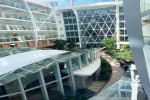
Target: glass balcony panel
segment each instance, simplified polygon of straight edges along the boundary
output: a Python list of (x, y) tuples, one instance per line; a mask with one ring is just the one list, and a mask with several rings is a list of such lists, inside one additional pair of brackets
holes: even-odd
[(150, 9), (150, 0), (139, 0), (142, 2), (140, 3), (141, 9), (141, 13), (145, 11)]
[(0, 30), (7, 30), (6, 25), (0, 25)]

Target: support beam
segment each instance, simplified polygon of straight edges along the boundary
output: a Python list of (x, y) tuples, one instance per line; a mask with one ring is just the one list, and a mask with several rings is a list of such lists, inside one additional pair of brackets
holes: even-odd
[(21, 92), (22, 92), (22, 98), (23, 100), (27, 100), (27, 99), (24, 89), (22, 82), (20, 78), (18, 78), (18, 80)]
[(80, 32), (81, 34), (79, 23), (79, 19), (77, 11), (73, 6), (72, 9), (76, 17), (77, 25), (78, 30), (79, 42), (79, 47), (82, 48), (82, 43), (81, 36)]
[(29, 13), (32, 23), (34, 31), (35, 43), (35, 48), (39, 47), (38, 46), (38, 36), (37, 27), (35, 21), (35, 20), (29, 6), (27, 2), (28, 1), (23, 0), (24, 3)]
[(116, 5), (116, 35), (117, 45), (117, 49), (120, 49), (120, 44), (117, 43), (120, 42), (120, 30), (119, 19), (120, 21), (119, 16), (119, 6)]
[(58, 61), (56, 64), (58, 74), (58, 78), (60, 85), (60, 90), (63, 96), (64, 94), (65, 96), (64, 91), (64, 90), (62, 81), (61, 76), (59, 65)]
[(43, 86), (41, 90), (42, 90), (42, 93), (44, 97), (44, 100), (49, 100), (49, 98), (47, 90), (45, 83), (43, 74), (41, 70), (39, 72), (39, 76), (40, 84)]
[(81, 54), (78, 58), (79, 62), (79, 67), (81, 70), (82, 66), (81, 56)]
[(72, 86), (74, 93), (75, 95), (76, 87), (74, 76), (73, 73), (72, 62), (70, 58), (69, 60), (69, 64), (71, 73), (71, 77), (73, 88)]
[(86, 55), (86, 63), (88, 67), (89, 64), (88, 53), (88, 52), (84, 55)]
[(138, 73), (140, 77), (141, 83), (142, 81), (142, 86), (143, 86), (148, 97), (150, 100), (150, 84), (148, 76), (147, 68), (144, 55), (143, 49), (144, 45), (144, 41), (142, 31), (141, 17), (140, 0), (124, 0), (124, 9), (126, 25), (128, 34), (129, 41), (132, 52), (132, 53), (134, 60), (135, 64), (137, 68)]
[(94, 54), (92, 53), (94, 53), (91, 49), (90, 53), (90, 57), (92, 64), (94, 61)]

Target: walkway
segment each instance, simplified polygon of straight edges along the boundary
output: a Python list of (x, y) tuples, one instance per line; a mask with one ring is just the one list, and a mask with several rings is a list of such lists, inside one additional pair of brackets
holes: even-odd
[(105, 59), (106, 61), (107, 59), (107, 63), (108, 61), (111, 65), (112, 69), (112, 75), (110, 79), (107, 83), (103, 88), (104, 89), (105, 89), (115, 83), (118, 82), (123, 75), (124, 73), (124, 71), (120, 66), (119, 62), (115, 59), (108, 55), (103, 52), (105, 51), (101, 51), (100, 53), (101, 57)]
[(101, 57), (105, 59), (106, 61), (107, 59), (107, 63), (108, 61), (111, 65), (112, 70), (112, 74), (110, 79), (106, 84), (103, 88), (102, 86), (102, 90), (95, 96), (89, 99), (90, 100), (100, 100), (99, 96), (98, 96), (101, 92), (102, 91), (112, 85), (120, 80), (124, 73), (124, 71), (120, 66), (119, 62), (117, 60), (106, 54), (104, 53), (106, 52), (102, 51), (100, 53)]
[(86, 84), (88, 88), (89, 89), (96, 93), (97, 94), (104, 86), (106, 82), (107, 81), (93, 81), (92, 83), (90, 82), (85, 82), (88, 84)]

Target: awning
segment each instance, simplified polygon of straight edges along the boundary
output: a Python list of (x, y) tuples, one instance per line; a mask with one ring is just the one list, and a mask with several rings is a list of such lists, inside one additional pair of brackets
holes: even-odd
[(95, 72), (97, 71), (101, 64), (101, 61), (99, 57), (97, 60), (96, 60), (92, 63), (87, 66), (84, 67), (73, 72), (74, 75), (79, 76), (90, 76)]

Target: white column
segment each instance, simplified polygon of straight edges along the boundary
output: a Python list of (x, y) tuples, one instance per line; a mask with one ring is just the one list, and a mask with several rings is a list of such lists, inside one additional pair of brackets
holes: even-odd
[(131, 100), (137, 100), (138, 88), (138, 82), (131, 82), (132, 91), (131, 95), (132, 93), (131, 97)]
[(76, 88), (75, 79), (74, 78), (72, 65), (71, 59), (69, 59), (69, 64), (71, 73), (71, 77), (72, 83), (73, 86), (72, 87), (75, 95)]
[[(82, 66), (81, 55), (78, 57), (79, 61), (79, 66), (81, 70)], [(81, 76), (82, 84), (85, 89), (86, 85), (85, 82), (84, 77)]]
[(24, 2), (27, 9), (32, 22), (33, 27), (34, 31), (34, 33), (35, 39), (34, 37), (35, 41), (35, 48), (39, 47), (38, 46), (38, 36), (37, 27), (35, 21), (35, 20), (29, 6), (28, 7), (28, 3), (24, 0), (22, 1)]
[(81, 55), (78, 57), (79, 63), (80, 70), (82, 67)]
[(60, 27), (58, 21), (57, 14), (56, 16), (56, 11), (57, 10), (53, 9), (53, 12), (56, 23), (57, 27), (58, 39), (60, 39), (60, 35), (61, 31), (60, 33)]
[(49, 98), (47, 90), (45, 83), (43, 74), (41, 70), (39, 72), (39, 76), (40, 84), (43, 86), (41, 90), (42, 90), (42, 93), (44, 97), (44, 100), (49, 100)]
[(90, 52), (90, 57), (92, 64), (94, 61), (94, 55), (92, 49)]
[(78, 30), (79, 41), (79, 45), (81, 49), (82, 48), (82, 44), (80, 32), (79, 21), (77, 10), (72, 7), (72, 9), (76, 17)]
[(23, 100), (27, 100), (27, 99), (24, 89), (22, 82), (20, 78), (18, 78), (18, 80), (21, 92), (22, 92), (22, 98)]
[(116, 40), (117, 42), (116, 41), (117, 45), (117, 49), (120, 49), (120, 44), (118, 44), (119, 41), (120, 43), (120, 31), (119, 18), (119, 6), (116, 5)]
[(58, 78), (60, 85), (60, 90), (63, 96), (64, 94), (65, 96), (64, 91), (63, 85), (60, 72), (59, 63), (57, 61), (56, 65), (58, 74)]
[(88, 67), (89, 64), (88, 55), (88, 51), (85, 55), (86, 55), (86, 63)]

